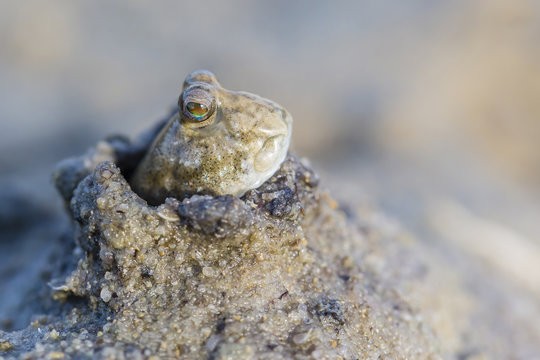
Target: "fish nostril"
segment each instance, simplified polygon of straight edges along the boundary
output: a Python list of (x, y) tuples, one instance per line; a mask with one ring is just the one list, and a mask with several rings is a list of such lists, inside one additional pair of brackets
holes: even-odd
[(281, 118), (283, 122), (286, 125), (287, 129), (292, 122), (292, 118), (288, 111), (283, 108), (281, 108)]

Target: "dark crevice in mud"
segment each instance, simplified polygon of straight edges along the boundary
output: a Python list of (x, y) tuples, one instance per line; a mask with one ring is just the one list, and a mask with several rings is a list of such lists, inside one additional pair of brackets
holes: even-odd
[[(115, 151), (116, 164), (120, 169), (125, 178), (129, 181), (135, 169), (142, 159), (156, 136), (163, 128), (169, 118), (165, 118), (153, 127), (133, 142), (128, 138), (122, 135), (116, 135), (107, 137), (104, 141), (111, 143)], [(171, 116), (175, 113), (173, 112)]]
[(340, 325), (343, 325), (345, 316), (343, 309), (343, 305), (338, 299), (334, 299), (323, 297), (314, 303), (311, 307), (311, 312), (315, 315), (320, 319), (330, 319), (330, 321), (333, 321)]

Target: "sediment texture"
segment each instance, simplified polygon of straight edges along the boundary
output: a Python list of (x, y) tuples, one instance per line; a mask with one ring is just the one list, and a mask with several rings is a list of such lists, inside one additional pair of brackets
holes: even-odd
[(405, 249), (398, 239), (379, 231), (373, 223), (360, 220), (340, 208), (328, 194), (319, 190), (317, 177), (307, 164), (290, 155), (275, 175), (259, 188), (248, 192), (241, 198), (233, 196), (194, 196), (184, 199), (169, 198), (159, 206), (150, 206), (132, 190), (124, 174), (130, 174), (144, 144), (132, 145), (125, 139), (115, 138), (103, 142), (83, 156), (62, 163), (54, 176), (74, 220), (74, 237), (83, 254), (77, 266), (62, 283), (54, 287), (52, 295), (66, 306), (64, 314), (54, 317), (44, 317), (31, 328), (6, 336), (7, 355), (29, 358), (149, 358), (153, 356), (192, 359), (336, 359), (437, 359), (437, 340), (417, 309), (405, 300), (413, 284), (421, 280), (417, 262), (403, 260)]

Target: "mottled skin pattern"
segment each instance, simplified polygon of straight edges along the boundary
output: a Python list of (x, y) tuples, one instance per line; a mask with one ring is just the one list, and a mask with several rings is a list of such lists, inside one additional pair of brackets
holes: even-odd
[[(179, 103), (179, 112), (175, 113), (157, 137), (135, 172), (131, 182), (135, 191), (151, 204), (162, 203), (166, 197), (182, 198), (188, 195), (195, 194), (224, 195), (228, 194), (240, 196), (249, 190), (258, 187), (275, 173), (286, 156), (291, 136), (292, 116), (278, 104), (253, 94), (223, 89), (213, 74), (207, 71), (195, 71), (186, 77)], [(201, 120), (193, 120), (184, 104), (194, 99), (202, 99), (211, 109), (208, 118)]]

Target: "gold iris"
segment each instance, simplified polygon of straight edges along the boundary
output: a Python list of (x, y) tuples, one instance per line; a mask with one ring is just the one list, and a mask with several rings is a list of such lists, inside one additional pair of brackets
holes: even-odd
[(197, 119), (201, 119), (205, 117), (208, 114), (209, 110), (208, 106), (205, 105), (201, 103), (195, 102), (189, 102), (186, 104), (186, 108), (190, 115)]
[(179, 99), (178, 105), (182, 115), (182, 121), (189, 123), (196, 127), (202, 127), (210, 125), (212, 121), (212, 114), (214, 113), (216, 106), (216, 101), (213, 93), (213, 89), (210, 85), (203, 83), (197, 83), (185, 89)]

